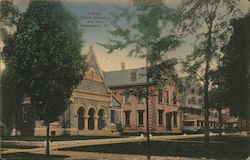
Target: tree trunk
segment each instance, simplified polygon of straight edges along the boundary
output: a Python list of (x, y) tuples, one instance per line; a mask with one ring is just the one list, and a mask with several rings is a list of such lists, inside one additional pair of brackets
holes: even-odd
[(46, 151), (46, 156), (48, 157), (50, 154), (49, 148), (49, 144), (50, 136), (49, 138), (50, 134), (49, 136), (50, 129), (49, 126), (50, 128), (50, 123), (47, 123), (46, 130), (46, 147), (45, 145), (46, 149), (45, 147)]
[(210, 20), (209, 24), (208, 25), (208, 34), (207, 32), (208, 39), (207, 54), (205, 56), (205, 72), (204, 92), (204, 99), (205, 117), (205, 142), (204, 140), (205, 146), (208, 145), (209, 141), (209, 114), (208, 99), (208, 95), (209, 77), (208, 73), (209, 75), (210, 64), (212, 53), (212, 36), (213, 20)]
[(149, 122), (149, 83), (148, 68), (148, 50), (147, 50), (146, 65), (146, 72), (147, 76), (146, 81), (147, 79), (146, 83), (147, 81), (146, 85), (147, 89), (146, 94), (146, 121), (147, 137), (147, 160), (150, 160), (150, 137)]
[(250, 138), (250, 122), (249, 124), (250, 119), (248, 117), (247, 119), (247, 124), (246, 122), (247, 128), (247, 137)]
[(208, 85), (209, 81), (208, 72), (209, 66), (209, 62), (210, 61), (206, 60), (205, 78), (204, 93), (204, 100), (205, 116), (205, 120), (204, 118), (205, 124), (205, 132), (204, 130), (205, 136), (205, 142), (204, 140), (205, 145), (208, 145), (209, 141), (209, 116), (208, 101)]
[(222, 127), (223, 123), (222, 120), (223, 122), (222, 115), (222, 108), (223, 107), (219, 106), (219, 135), (221, 138), (222, 132)]

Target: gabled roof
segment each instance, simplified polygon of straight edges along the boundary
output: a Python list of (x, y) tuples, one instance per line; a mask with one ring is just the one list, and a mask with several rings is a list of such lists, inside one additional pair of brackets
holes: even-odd
[(76, 89), (88, 92), (95, 93), (105, 94), (110, 93), (110, 91), (105, 82), (104, 83), (104, 79), (98, 63), (96, 58), (95, 53), (92, 46), (91, 45), (87, 54), (87, 57), (86, 62), (88, 63), (88, 67), (90, 68), (94, 68), (96, 72), (95, 73), (99, 78), (98, 80), (94, 79), (85, 78), (88, 76), (85, 76), (85, 77)]

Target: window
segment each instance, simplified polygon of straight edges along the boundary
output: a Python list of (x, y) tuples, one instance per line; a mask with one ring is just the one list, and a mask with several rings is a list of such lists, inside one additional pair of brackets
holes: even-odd
[(200, 125), (200, 121), (197, 121), (197, 127), (201, 126)]
[(198, 102), (199, 105), (202, 105), (202, 99), (199, 99)]
[(177, 96), (176, 92), (173, 92), (173, 104), (176, 104), (177, 102)]
[(188, 104), (191, 104), (192, 103), (190, 98), (188, 98)]
[(125, 111), (125, 126), (130, 126), (130, 111)]
[(182, 112), (184, 113), (188, 113), (188, 108), (182, 108)]
[(195, 89), (192, 88), (190, 91), (191, 94), (194, 94), (195, 93)]
[(159, 89), (158, 94), (159, 94), (158, 97), (158, 103), (162, 103), (162, 89)]
[(163, 125), (163, 114), (164, 110), (158, 110), (158, 123), (159, 125)]
[(136, 71), (132, 71), (131, 74), (131, 82), (133, 82), (137, 80), (136, 73)]
[(177, 125), (177, 112), (173, 112), (173, 116), (174, 122), (173, 121), (174, 125)]
[(126, 104), (130, 103), (129, 96), (130, 95), (125, 95), (125, 104)]
[(27, 122), (27, 121), (28, 113), (27, 115), (28, 109), (28, 105), (24, 105), (22, 106), (23, 108), (23, 122)]
[(143, 103), (144, 98), (142, 97), (138, 97), (138, 103)]
[(169, 104), (169, 90), (166, 90), (166, 104)]
[(28, 107), (27, 105), (23, 105), (23, 113), (27, 113)]
[(138, 113), (138, 125), (143, 125), (143, 116), (144, 110), (139, 110)]
[(111, 110), (111, 123), (115, 123), (115, 110)]
[(27, 122), (27, 113), (23, 113), (23, 122)]
[(196, 98), (194, 97), (192, 97), (191, 104), (196, 104)]

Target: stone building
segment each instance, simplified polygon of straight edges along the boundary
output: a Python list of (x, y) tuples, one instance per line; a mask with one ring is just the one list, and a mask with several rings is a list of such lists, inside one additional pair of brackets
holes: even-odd
[[(122, 104), (122, 125), (125, 132), (135, 133), (146, 132), (146, 103), (145, 98), (133, 96), (132, 95), (128, 96), (123, 92), (127, 89), (130, 89), (136, 86), (142, 86), (146, 84), (146, 76), (141, 76), (145, 74), (145, 68), (129, 69), (125, 69), (124, 64), (122, 64), (122, 70), (113, 71), (104, 73), (106, 82), (113, 93), (118, 99)], [(164, 86), (164, 88), (157, 88), (153, 85), (149, 86), (158, 96), (153, 96), (149, 97), (149, 122), (150, 132), (159, 133), (178, 133), (182, 131), (182, 116), (180, 111), (179, 94), (176, 90), (175, 83), (169, 83)]]
[[(87, 62), (89, 66), (84, 78), (77, 88), (73, 91), (71, 99), (71, 103), (67, 107), (67, 109), (63, 115), (58, 118), (58, 121), (51, 123), (50, 128), (52, 136), (53, 135), (113, 135), (118, 134), (116, 130), (116, 125), (119, 121), (121, 116), (121, 104), (117, 99), (110, 91), (105, 82), (100, 68), (97, 62), (93, 48), (91, 46), (87, 54)], [(46, 130), (39, 117), (36, 117), (35, 122), (34, 135), (41, 136), (46, 134)], [(27, 111), (23, 112), (23, 115), (25, 115)], [(25, 119), (23, 119), (23, 123), (26, 123)], [(25, 105), (22, 106), (25, 107)]]

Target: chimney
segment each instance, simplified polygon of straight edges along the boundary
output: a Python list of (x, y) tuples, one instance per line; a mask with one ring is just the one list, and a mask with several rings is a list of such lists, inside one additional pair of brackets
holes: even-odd
[(125, 70), (125, 63), (123, 62), (121, 62), (121, 69), (124, 70)]

